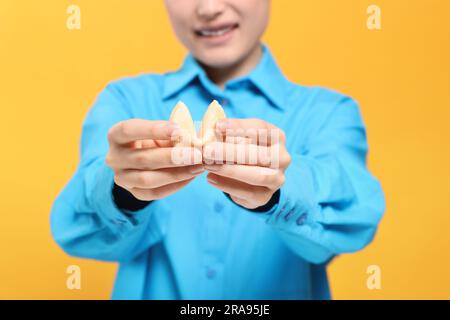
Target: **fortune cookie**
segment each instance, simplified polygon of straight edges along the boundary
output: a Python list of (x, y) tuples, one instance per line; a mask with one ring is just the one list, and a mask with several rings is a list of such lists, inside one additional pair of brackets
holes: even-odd
[(186, 105), (181, 101), (178, 102), (173, 109), (170, 116), (170, 121), (179, 125), (181, 129), (181, 134), (175, 141), (175, 146), (185, 146), (202, 147), (207, 143), (216, 141), (215, 127), (217, 122), (222, 119), (226, 118), (225, 112), (219, 103), (215, 99), (208, 107), (203, 117), (200, 129), (199, 134), (197, 135), (194, 123), (190, 112)]

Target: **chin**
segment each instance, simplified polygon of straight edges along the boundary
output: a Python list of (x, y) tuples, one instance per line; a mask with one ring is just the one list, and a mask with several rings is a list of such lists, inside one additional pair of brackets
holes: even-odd
[(200, 53), (194, 55), (201, 63), (211, 68), (226, 68), (232, 66), (240, 61), (244, 55), (239, 53), (238, 51), (232, 48), (224, 48), (218, 47), (216, 48), (200, 49)]
[(232, 66), (239, 60), (233, 59), (228, 58), (230, 57), (215, 57), (213, 58), (205, 59), (201, 60), (199, 59), (203, 64), (210, 68), (218, 69), (227, 68)]

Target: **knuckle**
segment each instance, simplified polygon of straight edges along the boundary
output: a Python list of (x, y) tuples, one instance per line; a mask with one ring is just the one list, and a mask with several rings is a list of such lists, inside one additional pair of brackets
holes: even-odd
[(119, 128), (122, 136), (127, 137), (131, 136), (131, 131), (132, 129), (129, 122), (125, 121), (121, 121), (123, 122), (120, 122), (120, 126)]

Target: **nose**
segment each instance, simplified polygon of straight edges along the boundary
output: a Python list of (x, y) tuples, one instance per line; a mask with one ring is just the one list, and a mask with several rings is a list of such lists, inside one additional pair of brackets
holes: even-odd
[(201, 18), (205, 20), (212, 20), (221, 15), (225, 9), (225, 5), (223, 0), (200, 0), (198, 1), (197, 10), (197, 15)]

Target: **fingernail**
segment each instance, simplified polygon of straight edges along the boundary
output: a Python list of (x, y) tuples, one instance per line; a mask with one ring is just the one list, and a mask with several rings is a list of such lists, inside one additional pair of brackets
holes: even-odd
[(217, 165), (211, 164), (213, 165), (206, 165), (204, 166), (206, 170), (211, 171), (219, 171), (221, 169), (222, 165)]
[(199, 166), (199, 167), (194, 168), (189, 171), (193, 174), (198, 174), (204, 172), (205, 170), (203, 166)]

